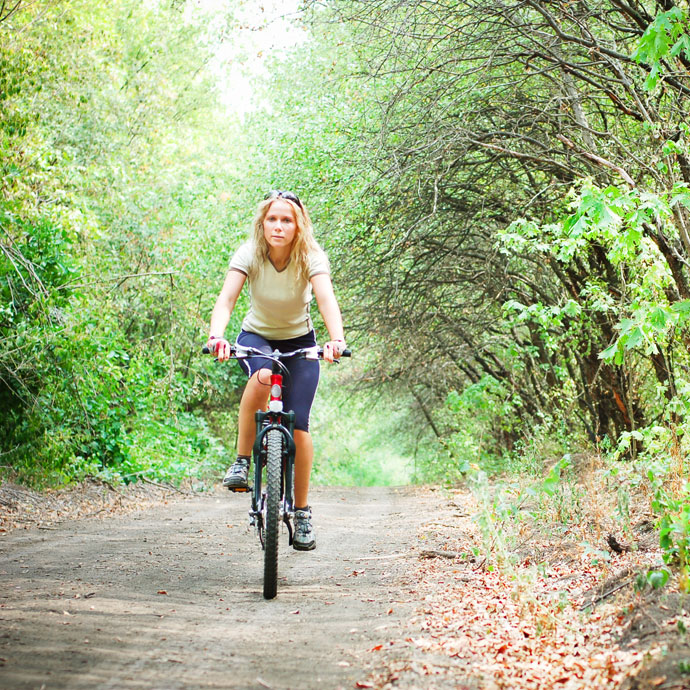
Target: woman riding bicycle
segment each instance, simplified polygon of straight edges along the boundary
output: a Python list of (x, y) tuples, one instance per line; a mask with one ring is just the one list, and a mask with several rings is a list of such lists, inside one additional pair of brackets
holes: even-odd
[[(251, 238), (237, 250), (232, 258), (223, 286), (212, 312), (208, 347), (222, 362), (230, 357), (230, 344), (223, 335), (245, 281), (249, 281), (250, 305), (236, 341), (238, 345), (254, 347), (269, 353), (276, 349), (284, 352), (317, 345), (309, 310), (313, 292), (331, 340), (324, 344), (324, 359), (332, 363), (346, 347), (340, 310), (333, 290), (327, 257), (314, 238), (312, 224), (306, 208), (294, 192), (271, 191), (258, 206)], [(295, 411), (295, 533), (293, 545), (296, 550), (312, 550), (315, 545), (308, 498), (309, 482), (313, 459), (313, 445), (309, 430), (309, 416), (319, 378), (319, 361), (294, 358), (285, 363), (289, 372), (283, 391), (285, 409)], [(270, 386), (271, 360), (258, 357), (250, 357), (239, 362), (249, 379), (240, 403), (237, 458), (227, 471), (222, 484), (232, 490), (246, 489), (251, 454), (256, 432), (254, 413), (266, 406)]]

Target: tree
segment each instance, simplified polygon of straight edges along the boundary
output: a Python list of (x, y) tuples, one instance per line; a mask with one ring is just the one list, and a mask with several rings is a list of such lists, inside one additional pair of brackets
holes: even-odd
[(186, 465), (201, 461), (214, 442), (203, 418), (189, 414), (214, 386), (232, 390), (238, 379), (205, 374), (197, 358), (203, 312), (210, 310), (211, 289), (222, 275), (228, 243), (236, 239), (226, 226), (238, 208), (221, 200), (222, 192), (234, 185), (233, 173), (227, 167), (226, 140), (220, 128), (209, 128), (220, 113), (208, 64), (213, 50), (207, 27), (174, 7), (123, 3), (95, 8), (89, 3), (75, 2), (65, 6), (42, 3), (21, 6), (0, 24), (0, 159), (3, 170), (0, 203), (0, 288), (3, 309), (0, 315), (0, 439), (5, 467), (21, 478), (60, 481), (90, 473), (131, 477), (141, 472), (158, 472), (160, 476), (184, 474)]
[[(359, 277), (357, 327), (382, 344), (380, 369), (417, 392), (428, 409), (442, 402), (449, 387), (477, 382), (488, 376), (502, 383), (513, 398), (516, 415), (534, 422), (545, 414), (556, 414), (572, 424), (575, 410), (592, 440), (636, 428), (657, 413), (644, 394), (650, 375), (673, 397), (673, 342), (621, 363), (600, 359), (600, 353), (617, 340), (619, 323), (640, 297), (627, 283), (641, 272), (628, 262), (640, 255), (633, 252), (621, 262), (600, 236), (581, 237), (576, 251), (562, 253), (546, 232), (527, 234), (523, 243), (505, 242), (505, 230), (519, 217), (541, 229), (557, 223), (575, 242), (588, 211), (572, 213), (570, 191), (589, 178), (597, 189), (630, 189), (662, 199), (689, 182), (684, 118), (687, 111), (687, 10), (667, 2), (658, 16), (644, 3), (600, 2), (595, 3), (517, 2), (395, 2), (336, 2), (331, 13), (313, 6), (314, 22), (348, 25), (360, 68), (351, 80), (365, 85), (377, 114), (357, 123), (361, 171), (373, 165), (378, 175), (366, 214), (355, 221), (361, 232), (346, 238), (353, 243), (345, 273)], [(673, 217), (662, 219), (647, 208), (638, 229), (641, 243), (652, 242), (671, 279), (661, 293), (648, 298), (675, 301), (688, 298), (686, 213), (681, 202), (671, 206)]]

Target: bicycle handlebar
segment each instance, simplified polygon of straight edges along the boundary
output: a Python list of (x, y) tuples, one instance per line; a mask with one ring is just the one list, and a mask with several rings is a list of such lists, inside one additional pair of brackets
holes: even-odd
[[(307, 348), (303, 348), (290, 352), (280, 352), (277, 350), (267, 353), (257, 348), (232, 345), (230, 347), (231, 353), (229, 358), (239, 359), (251, 357), (262, 357), (274, 360), (286, 359), (293, 356), (302, 356), (309, 359), (308, 355), (315, 355), (314, 359), (323, 359), (323, 349), (316, 346)], [(340, 353), (340, 357), (351, 357), (351, 351), (347, 349)], [(207, 346), (203, 346), (202, 350), (202, 354), (211, 354), (210, 350)]]

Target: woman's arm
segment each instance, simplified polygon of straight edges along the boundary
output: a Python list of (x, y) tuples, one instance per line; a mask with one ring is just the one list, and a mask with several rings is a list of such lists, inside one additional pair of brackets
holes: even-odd
[(312, 277), (311, 282), (320, 312), (329, 334), (331, 340), (324, 345), (324, 360), (331, 362), (340, 357), (340, 353), (345, 347), (344, 331), (340, 309), (334, 293), (330, 275), (323, 273)]
[(223, 286), (212, 311), (209, 336), (208, 346), (211, 351), (215, 351), (219, 360), (223, 361), (229, 358), (230, 352), (230, 345), (224, 338), (224, 333), (235, 305), (246, 279), (246, 274), (235, 270), (228, 270)]

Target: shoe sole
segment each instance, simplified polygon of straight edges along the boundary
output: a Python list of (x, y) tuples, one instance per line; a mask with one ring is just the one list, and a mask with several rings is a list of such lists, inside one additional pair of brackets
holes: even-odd
[(293, 542), (293, 547), (295, 550), (302, 551), (307, 551), (314, 550), (316, 547), (315, 540), (308, 545), (302, 545), (298, 544), (295, 542)]
[(222, 485), (229, 489), (235, 489), (248, 490), (248, 482), (233, 482), (232, 480), (228, 481), (229, 480), (223, 480)]

